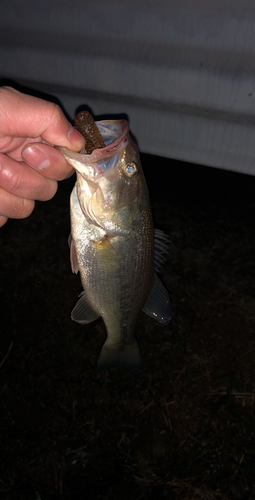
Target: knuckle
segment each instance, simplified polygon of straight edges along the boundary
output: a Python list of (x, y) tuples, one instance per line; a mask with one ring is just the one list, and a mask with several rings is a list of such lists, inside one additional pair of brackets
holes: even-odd
[(18, 198), (13, 208), (14, 208), (13, 213), (14, 213), (13, 218), (21, 219), (26, 218), (31, 215), (34, 209), (35, 204), (35, 200), (29, 200), (25, 198)]
[(48, 182), (48, 188), (46, 193), (41, 197), (40, 201), (48, 201), (52, 199), (55, 195), (57, 191), (58, 187), (58, 185), (57, 181), (50, 180), (52, 181)]
[(3, 182), (6, 190), (7, 188), (9, 192), (14, 194), (18, 192), (20, 185), (20, 175), (17, 175), (17, 172), (14, 172), (10, 169), (4, 169), (4, 168), (0, 170), (0, 183)]
[(0, 189), (0, 217), (4, 217), (4, 219), (10, 218), (19, 219), (28, 217), (32, 213), (35, 204), (34, 200), (29, 200), (25, 198), (16, 196), (1, 188)]
[(0, 108), (1, 114), (5, 115), (6, 105), (9, 105), (13, 99), (14, 97), (17, 101), (22, 99), (22, 95), (20, 92), (13, 88), (9, 86), (4, 86), (0, 88)]
[[(23, 162), (18, 162), (13, 160), (7, 155), (0, 155), (0, 187), (4, 189), (11, 194), (18, 196), (27, 197), (27, 192), (29, 188), (30, 191), (30, 186), (33, 180), (28, 174), (27, 168), (23, 169)], [(30, 170), (32, 168), (28, 167)]]
[(56, 193), (57, 191), (58, 185), (57, 181), (49, 179), (44, 179), (44, 182), (42, 181), (40, 186), (34, 194), (34, 198), (39, 201), (48, 201), (52, 199)]
[(50, 125), (54, 125), (58, 123), (61, 119), (63, 116), (62, 112), (59, 106), (55, 103), (50, 103), (51, 107), (52, 107), (52, 111), (50, 119)]
[(0, 215), (0, 227), (3, 227), (6, 223), (8, 220), (8, 218), (6, 216)]
[(0, 138), (0, 151), (1, 153), (5, 153), (7, 151), (11, 150), (13, 141), (14, 140), (13, 137), (7, 136), (3, 136), (1, 137)]

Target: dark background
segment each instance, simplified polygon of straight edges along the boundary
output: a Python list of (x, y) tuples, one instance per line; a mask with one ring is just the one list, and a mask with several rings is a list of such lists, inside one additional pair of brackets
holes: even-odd
[(75, 178), (60, 183), (57, 195), (48, 203), (37, 202), (33, 214), (26, 220), (10, 220), (0, 231), (1, 271), (0, 291), (1, 311), (0, 375), (1, 405), (1, 450), (0, 495), (3, 500), (76, 499), (206, 499), (255, 499), (255, 441), (254, 437), (255, 347), (255, 241), (254, 226), (255, 204), (255, 178), (249, 176), (142, 154), (141, 158), (150, 193), (155, 225), (169, 234), (171, 242), (167, 261), (161, 273), (162, 279), (170, 294), (173, 307), (173, 318), (168, 326), (159, 325), (142, 312), (137, 327), (137, 334), (142, 356), (142, 372), (134, 376), (115, 369), (101, 375), (96, 369), (96, 361), (105, 337), (105, 328), (101, 319), (84, 328), (70, 320), (70, 313), (81, 290), (79, 277), (71, 273), (67, 240), (69, 232), (69, 198)]

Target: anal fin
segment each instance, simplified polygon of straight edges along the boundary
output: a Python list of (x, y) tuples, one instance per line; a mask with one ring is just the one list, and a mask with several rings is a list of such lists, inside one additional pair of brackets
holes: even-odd
[(94, 321), (99, 318), (99, 316), (91, 307), (88, 303), (85, 297), (84, 292), (82, 292), (79, 299), (77, 303), (72, 311), (71, 316), (72, 320), (84, 325), (84, 324), (88, 324)]

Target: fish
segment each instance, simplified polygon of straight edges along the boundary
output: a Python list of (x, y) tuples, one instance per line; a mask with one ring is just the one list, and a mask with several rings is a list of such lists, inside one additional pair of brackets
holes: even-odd
[[(87, 143), (84, 149), (78, 154), (63, 147), (58, 147), (67, 161), (76, 171), (77, 180), (70, 196), (71, 231), (69, 238), (71, 269), (75, 273), (80, 273), (83, 290), (71, 314), (73, 320), (83, 325), (91, 323), (101, 316), (106, 327), (107, 335), (98, 358), (97, 367), (100, 372), (116, 367), (132, 372), (139, 372), (141, 365), (141, 357), (135, 334), (135, 327), (141, 310), (159, 322), (166, 325), (170, 320), (172, 312), (170, 300), (167, 292), (158, 276), (169, 243), (168, 238), (163, 232), (154, 229), (149, 195), (140, 160), (138, 148), (129, 133), (129, 123), (125, 120), (101, 120), (84, 130), (88, 119), (88, 115), (76, 118), (75, 125), (86, 137)], [(92, 146), (87, 144), (92, 141)]]

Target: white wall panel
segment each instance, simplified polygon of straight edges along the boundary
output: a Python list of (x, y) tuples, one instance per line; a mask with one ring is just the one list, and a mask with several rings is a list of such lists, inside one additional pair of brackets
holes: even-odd
[(0, 78), (10, 78), (58, 96), (69, 115), (74, 117), (75, 109), (82, 103), (88, 104), (95, 114), (114, 113), (125, 113), (129, 116), (131, 129), (138, 140), (141, 151), (197, 163), (248, 173), (255, 174), (255, 95), (254, 91), (255, 61), (255, 3), (248, 0), (128, 0), (95, 0), (91, 1), (83, 0), (47, 0), (36, 2), (29, 0), (1, 0), (0, 33)]

